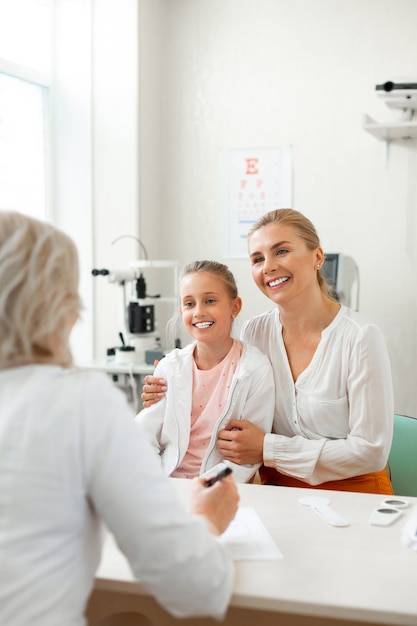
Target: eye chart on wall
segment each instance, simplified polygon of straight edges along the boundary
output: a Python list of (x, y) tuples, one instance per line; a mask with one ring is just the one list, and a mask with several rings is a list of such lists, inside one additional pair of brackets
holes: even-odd
[(225, 156), (225, 185), (226, 203), (228, 214), (228, 258), (247, 258), (247, 233), (256, 220), (268, 211), (283, 208), (292, 208), (292, 153), (290, 145), (276, 148), (230, 150)]

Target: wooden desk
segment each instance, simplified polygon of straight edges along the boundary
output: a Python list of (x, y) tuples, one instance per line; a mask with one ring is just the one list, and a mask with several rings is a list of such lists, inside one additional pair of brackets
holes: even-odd
[[(412, 510), (417, 507), (417, 498), (407, 498), (411, 505), (394, 524), (388, 527), (371, 526), (368, 522), (370, 514), (382, 502), (383, 496), (355, 493), (333, 492), (247, 484), (239, 485), (242, 505), (254, 507), (284, 555), (284, 560), (236, 562), (236, 580), (230, 607), (223, 623), (208, 619), (175, 619), (162, 610), (133, 578), (126, 561), (109, 537), (87, 611), (89, 626), (171, 626), (178, 625), (207, 626), (221, 623), (231, 626), (344, 626), (384, 625), (417, 626), (417, 553), (401, 543), (401, 531)], [(350, 522), (349, 527), (332, 527), (311, 510), (298, 503), (298, 498), (306, 495), (322, 495), (331, 499), (333, 508)], [(172, 479), (181, 499), (186, 503), (189, 496), (190, 480)]]

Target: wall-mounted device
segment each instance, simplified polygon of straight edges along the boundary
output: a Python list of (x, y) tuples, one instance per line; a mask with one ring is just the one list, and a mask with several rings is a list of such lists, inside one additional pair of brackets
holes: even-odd
[(377, 84), (375, 88), (377, 96), (382, 99), (389, 108), (398, 111), (397, 119), (392, 119), (386, 122), (378, 122), (367, 114), (363, 114), (363, 128), (368, 132), (378, 139), (384, 141), (384, 156), (385, 166), (388, 166), (388, 160), (389, 146), (391, 141), (408, 141), (417, 137), (417, 121), (415, 121), (415, 111), (417, 108), (417, 81), (412, 81), (402, 82), (386, 81), (385, 83)]
[[(356, 310), (359, 310), (359, 272), (358, 267), (352, 257), (339, 253), (326, 253), (324, 263), (321, 270), (322, 274), (332, 289), (332, 294), (340, 303)], [(355, 304), (353, 305), (352, 291), (355, 285), (356, 289), (356, 295)]]
[(392, 81), (386, 81), (385, 83), (377, 84), (375, 88), (378, 96), (381, 97), (389, 108), (400, 109), (407, 115), (407, 117), (413, 116), (414, 111), (417, 107), (417, 82), (406, 82), (396, 83)]

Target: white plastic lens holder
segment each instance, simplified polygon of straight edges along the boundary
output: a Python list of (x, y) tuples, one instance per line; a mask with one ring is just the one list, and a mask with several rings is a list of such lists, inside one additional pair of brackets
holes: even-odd
[(401, 511), (391, 506), (384, 506), (377, 509), (373, 511), (369, 519), (369, 524), (377, 526), (388, 526), (395, 522), (402, 514)]
[(381, 503), (381, 507), (391, 507), (397, 509), (404, 509), (408, 507), (409, 505), (409, 501), (402, 498), (399, 498), (394, 496), (389, 498), (384, 499)]

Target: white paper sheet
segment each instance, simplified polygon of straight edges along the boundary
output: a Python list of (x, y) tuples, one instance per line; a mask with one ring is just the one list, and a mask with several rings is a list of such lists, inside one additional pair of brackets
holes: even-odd
[(283, 558), (283, 555), (271, 537), (269, 533), (253, 507), (239, 507), (238, 511), (234, 519), (225, 532), (220, 536), (219, 540), (224, 544), (229, 555), (234, 560), (278, 560)]

